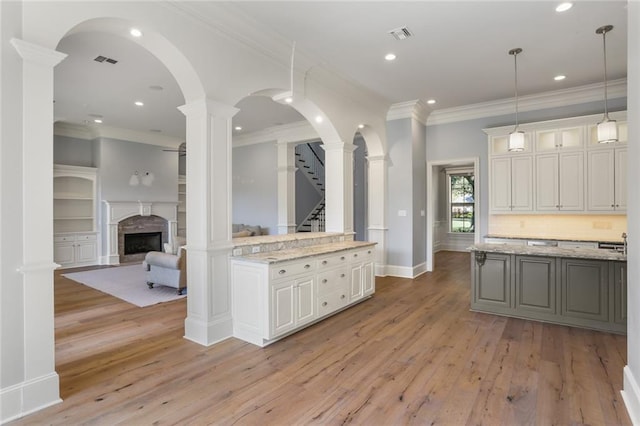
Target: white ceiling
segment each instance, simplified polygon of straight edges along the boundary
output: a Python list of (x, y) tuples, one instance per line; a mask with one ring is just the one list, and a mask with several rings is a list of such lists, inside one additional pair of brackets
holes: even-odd
[[(554, 12), (558, 2), (540, 1), (508, 1), (332, 2), (310, 1), (282, 2), (263, 1), (231, 2), (192, 2), (188, 6), (200, 14), (200, 18), (215, 21), (215, 13), (222, 6), (266, 33), (297, 44), (296, 49), (319, 64), (395, 103), (418, 99), (437, 99), (434, 109), (447, 108), (513, 97), (513, 57), (506, 52), (520, 46), (524, 51), (518, 58), (519, 94), (525, 95), (601, 82), (603, 77), (602, 37), (595, 34), (595, 29), (606, 24), (614, 25), (614, 30), (607, 34), (608, 76), (610, 80), (626, 77), (626, 1), (603, 1), (576, 1), (573, 8), (563, 13)], [(57, 50), (70, 54), (68, 58), (55, 68), (55, 120), (80, 124), (93, 118), (90, 114), (102, 114), (105, 125), (142, 131), (159, 130), (165, 135), (184, 138), (184, 116), (176, 109), (184, 100), (173, 78), (155, 57), (127, 39), (99, 33), (76, 33), (62, 40)], [(234, 118), (234, 125), (241, 125), (244, 133), (301, 120), (301, 116), (289, 107), (275, 103), (264, 97), (248, 97), (237, 105), (241, 110)], [(400, 42), (386, 32), (406, 25), (415, 35)], [(99, 63), (92, 60), (99, 55), (115, 58), (118, 64)], [(388, 51), (397, 54), (396, 62), (386, 62), (383, 58)], [(558, 73), (568, 77), (560, 82), (552, 80)], [(133, 106), (135, 100), (145, 101), (145, 107)], [(150, 90), (149, 86), (162, 86), (164, 90)]]

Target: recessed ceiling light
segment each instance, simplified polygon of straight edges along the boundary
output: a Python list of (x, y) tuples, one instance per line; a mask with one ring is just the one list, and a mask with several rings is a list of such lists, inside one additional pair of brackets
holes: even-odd
[(130, 34), (135, 37), (140, 37), (142, 36), (142, 32), (138, 29), (137, 28), (133, 28), (130, 30)]
[(563, 12), (569, 10), (574, 5), (570, 2), (563, 2), (556, 7), (556, 12)]
[(359, 124), (358, 127), (360, 129), (362, 129), (366, 126), (363, 124)]
[(133, 103), (137, 106), (144, 106), (144, 103), (141, 101), (136, 101)]
[(564, 75), (558, 75), (554, 77), (554, 80), (557, 81), (561, 81), (565, 79), (567, 77)]
[(315, 119), (316, 123), (322, 123), (323, 121), (323, 117), (321, 116), (316, 116)]
[(234, 130), (235, 129), (237, 131), (241, 131), (242, 129), (242, 127), (240, 126), (235, 126)]
[(434, 99), (429, 99), (428, 101), (427, 99), (427, 104), (430, 104), (431, 105), (436, 103), (436, 100)]
[(150, 88), (148, 89), (155, 91), (161, 91), (165, 89), (162, 86), (158, 85), (152, 85), (148, 87)]
[(389, 54), (385, 55), (385, 60), (388, 61), (392, 61), (396, 59), (396, 55), (392, 53), (387, 53)]
[(103, 123), (103, 120), (101, 119), (94, 119), (94, 122), (99, 124)]
[(291, 97), (287, 97), (286, 99), (285, 97), (285, 102), (288, 103), (292, 103), (293, 99)]

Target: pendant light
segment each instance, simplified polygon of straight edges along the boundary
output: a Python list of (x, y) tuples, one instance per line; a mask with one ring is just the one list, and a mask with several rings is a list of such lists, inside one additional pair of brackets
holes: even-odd
[(508, 146), (508, 150), (514, 152), (523, 151), (525, 143), (524, 132), (519, 130), (518, 129), (518, 91), (517, 68), (517, 55), (522, 52), (522, 48), (515, 48), (508, 51), (509, 55), (514, 55), (515, 87), (515, 127), (513, 131), (509, 134)]
[(596, 29), (596, 34), (602, 34), (603, 42), (604, 64), (604, 116), (602, 121), (597, 124), (597, 135), (598, 143), (609, 143), (618, 141), (617, 125), (616, 121), (609, 119), (607, 101), (607, 78), (606, 45), (606, 33), (613, 29), (613, 25), (606, 25)]

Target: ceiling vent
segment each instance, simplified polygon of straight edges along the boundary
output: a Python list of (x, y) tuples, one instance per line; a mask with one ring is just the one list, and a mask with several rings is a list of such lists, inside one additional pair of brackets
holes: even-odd
[(388, 33), (398, 40), (403, 40), (412, 36), (413, 36), (413, 33), (406, 27), (402, 27), (388, 31)]
[(106, 62), (112, 64), (116, 64), (118, 61), (114, 59), (99, 55), (93, 60), (101, 63)]

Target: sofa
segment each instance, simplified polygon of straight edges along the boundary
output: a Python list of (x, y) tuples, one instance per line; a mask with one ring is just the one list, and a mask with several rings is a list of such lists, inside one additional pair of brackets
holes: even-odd
[(164, 246), (165, 252), (150, 251), (146, 254), (143, 266), (146, 272), (146, 281), (149, 289), (151, 289), (156, 285), (161, 285), (176, 288), (179, 295), (182, 295), (187, 286), (186, 279), (186, 261), (187, 256), (185, 242), (181, 237), (175, 237), (172, 244), (166, 243)]
[(240, 238), (260, 235), (264, 235), (268, 234), (268, 228), (262, 228), (256, 225), (255, 226), (242, 224), (232, 224), (232, 238)]

